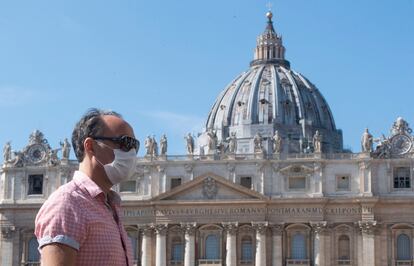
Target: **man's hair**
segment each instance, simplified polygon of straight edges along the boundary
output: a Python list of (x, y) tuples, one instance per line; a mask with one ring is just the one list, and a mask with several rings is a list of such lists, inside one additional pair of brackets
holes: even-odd
[(91, 108), (86, 112), (76, 124), (72, 134), (72, 145), (76, 156), (78, 161), (81, 162), (83, 161), (85, 153), (84, 152), (84, 148), (83, 143), (87, 137), (93, 137), (97, 136), (102, 133), (105, 126), (101, 117), (107, 115), (112, 115), (121, 118), (123, 117), (120, 114), (114, 111), (108, 110), (103, 110), (95, 108)]

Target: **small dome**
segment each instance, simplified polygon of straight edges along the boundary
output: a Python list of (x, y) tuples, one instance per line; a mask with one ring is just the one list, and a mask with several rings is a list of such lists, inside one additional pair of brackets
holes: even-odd
[(285, 50), (280, 36), (275, 32), (270, 17), (264, 33), (258, 37), (254, 59), (249, 70), (236, 77), (219, 95), (209, 114), (206, 125), (206, 131), (214, 130), (219, 141), (226, 140), (234, 131), (240, 143), (246, 142), (245, 148), (239, 144), (239, 152), (252, 153), (252, 144), (246, 144), (252, 141), (256, 133), (261, 133), (270, 148), (270, 140), (276, 130), (289, 142), (288, 147), (288, 152), (303, 152), (312, 145), (312, 137), (318, 129), (322, 136), (322, 148), (324, 152), (342, 152), (342, 132), (336, 129), (335, 123), (329, 107), (319, 90), (306, 78), (302, 74), (290, 69), (290, 63), (283, 58)]

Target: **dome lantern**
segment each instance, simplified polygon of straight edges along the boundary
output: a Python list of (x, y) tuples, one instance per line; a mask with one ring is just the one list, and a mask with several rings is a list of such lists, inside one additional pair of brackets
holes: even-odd
[(289, 62), (285, 60), (285, 48), (283, 45), (282, 36), (278, 35), (274, 29), (272, 20), (273, 14), (270, 10), (265, 14), (268, 20), (265, 30), (262, 34), (257, 37), (257, 44), (254, 53), (254, 59), (251, 63), (251, 65), (254, 65), (266, 63), (276, 63), (284, 65), (289, 67)]

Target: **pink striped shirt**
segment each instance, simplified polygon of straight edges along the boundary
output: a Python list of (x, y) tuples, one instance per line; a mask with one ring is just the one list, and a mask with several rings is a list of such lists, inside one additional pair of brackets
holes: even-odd
[(106, 265), (117, 266), (132, 265), (132, 252), (131, 243), (123, 226), (119, 219), (120, 215), (120, 197), (116, 192), (112, 191), (108, 194), (107, 199), (104, 192), (86, 175), (80, 171), (76, 171), (74, 175), (73, 180), (62, 186), (49, 197), (38, 212), (35, 223), (35, 234), (38, 240), (40, 252), (43, 246), (53, 243), (61, 243), (69, 246), (78, 251), (76, 265), (99, 266)]

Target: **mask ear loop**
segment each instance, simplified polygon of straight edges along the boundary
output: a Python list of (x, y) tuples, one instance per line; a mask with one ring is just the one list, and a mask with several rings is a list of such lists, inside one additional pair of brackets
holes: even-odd
[[(114, 149), (108, 145), (102, 142), (100, 142), (96, 140), (94, 140), (98, 145), (101, 144), (102, 144), (106, 147), (112, 150), (112, 153)], [(103, 167), (104, 167), (104, 164), (99, 160), (98, 159), (95, 154), (93, 156), (98, 163)], [(115, 158), (115, 153), (114, 156)]]

